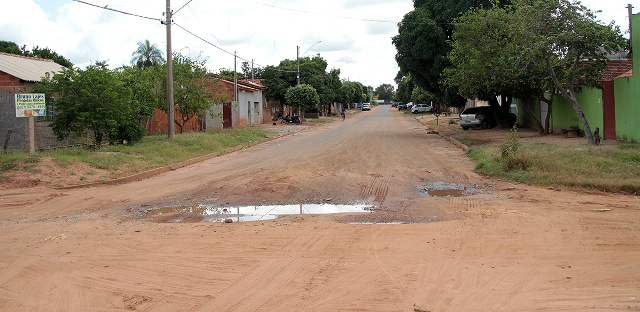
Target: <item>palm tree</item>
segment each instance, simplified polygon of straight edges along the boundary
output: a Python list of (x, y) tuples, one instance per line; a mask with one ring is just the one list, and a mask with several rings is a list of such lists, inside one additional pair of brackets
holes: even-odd
[(163, 54), (156, 44), (151, 45), (148, 39), (143, 42), (138, 42), (138, 46), (137, 50), (132, 53), (133, 58), (131, 59), (131, 63), (142, 69), (164, 62)]

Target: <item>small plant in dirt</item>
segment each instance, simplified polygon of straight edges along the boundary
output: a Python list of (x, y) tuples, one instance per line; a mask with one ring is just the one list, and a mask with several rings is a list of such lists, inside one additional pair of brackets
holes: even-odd
[(519, 141), (519, 137), (517, 131), (517, 127), (514, 125), (510, 133), (506, 139), (502, 141), (499, 147), (501, 153), (501, 157), (502, 167), (505, 172), (516, 170), (521, 170), (525, 171), (531, 166), (531, 162), (526, 155), (519, 150), (522, 145), (523, 144)]
[(451, 125), (458, 124), (458, 120), (457, 122), (455, 119), (450, 119), (448, 123)]
[(501, 152), (501, 157), (503, 160), (508, 157), (517, 154), (518, 151), (522, 144), (519, 140), (519, 136), (517, 132), (517, 127), (514, 125), (510, 133), (506, 139), (502, 141), (499, 147)]

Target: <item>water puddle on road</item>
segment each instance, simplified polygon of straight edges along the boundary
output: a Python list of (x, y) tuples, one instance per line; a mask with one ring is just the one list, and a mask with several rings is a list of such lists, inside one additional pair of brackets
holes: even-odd
[(472, 195), (475, 188), (460, 184), (448, 182), (439, 181), (437, 182), (433, 182), (423, 187), (423, 191), (428, 195), (432, 197), (462, 197)]
[(302, 215), (307, 214), (311, 215), (324, 214), (357, 213), (368, 213), (376, 207), (369, 204), (335, 205), (337, 204), (292, 204), (290, 205), (273, 205), (253, 206), (231, 207), (222, 207), (205, 205), (189, 206), (184, 206), (157, 208), (153, 208), (149, 210), (149, 215), (156, 216), (177, 213), (187, 213), (205, 216), (203, 222), (243, 222), (272, 220), (287, 215)]

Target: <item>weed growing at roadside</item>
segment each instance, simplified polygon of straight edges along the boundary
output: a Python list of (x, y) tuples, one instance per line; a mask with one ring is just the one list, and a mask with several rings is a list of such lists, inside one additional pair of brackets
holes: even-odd
[(519, 140), (519, 137), (517, 131), (517, 127), (514, 125), (508, 137), (501, 143), (499, 147), (501, 154), (502, 169), (506, 172), (514, 170), (521, 170), (525, 171), (531, 166), (531, 162), (529, 158), (525, 154), (520, 151), (522, 144)]
[(515, 124), (512, 128), (510, 133), (505, 140), (502, 141), (499, 147), (501, 152), (501, 157), (503, 160), (508, 157), (516, 155), (518, 151), (522, 144), (519, 140), (519, 137), (517, 131), (517, 127)]

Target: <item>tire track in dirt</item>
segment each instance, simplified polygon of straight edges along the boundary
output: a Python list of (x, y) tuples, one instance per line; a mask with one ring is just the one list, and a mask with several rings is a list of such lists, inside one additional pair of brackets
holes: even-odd
[(383, 203), (388, 193), (390, 180), (389, 178), (384, 178), (378, 175), (373, 177), (370, 182), (366, 186), (362, 188), (359, 196), (362, 198), (367, 198), (373, 195), (374, 199), (374, 202), (379, 203)]
[(381, 230), (374, 231), (372, 228), (371, 234), (367, 248), (367, 254), (373, 257), (377, 263), (378, 266), (392, 281), (398, 288), (399, 291), (405, 302), (409, 302), (408, 292), (407, 294), (408, 287), (402, 283), (400, 278), (389, 269), (385, 263), (380, 259), (378, 251), (377, 240), (378, 235), (383, 231)]

